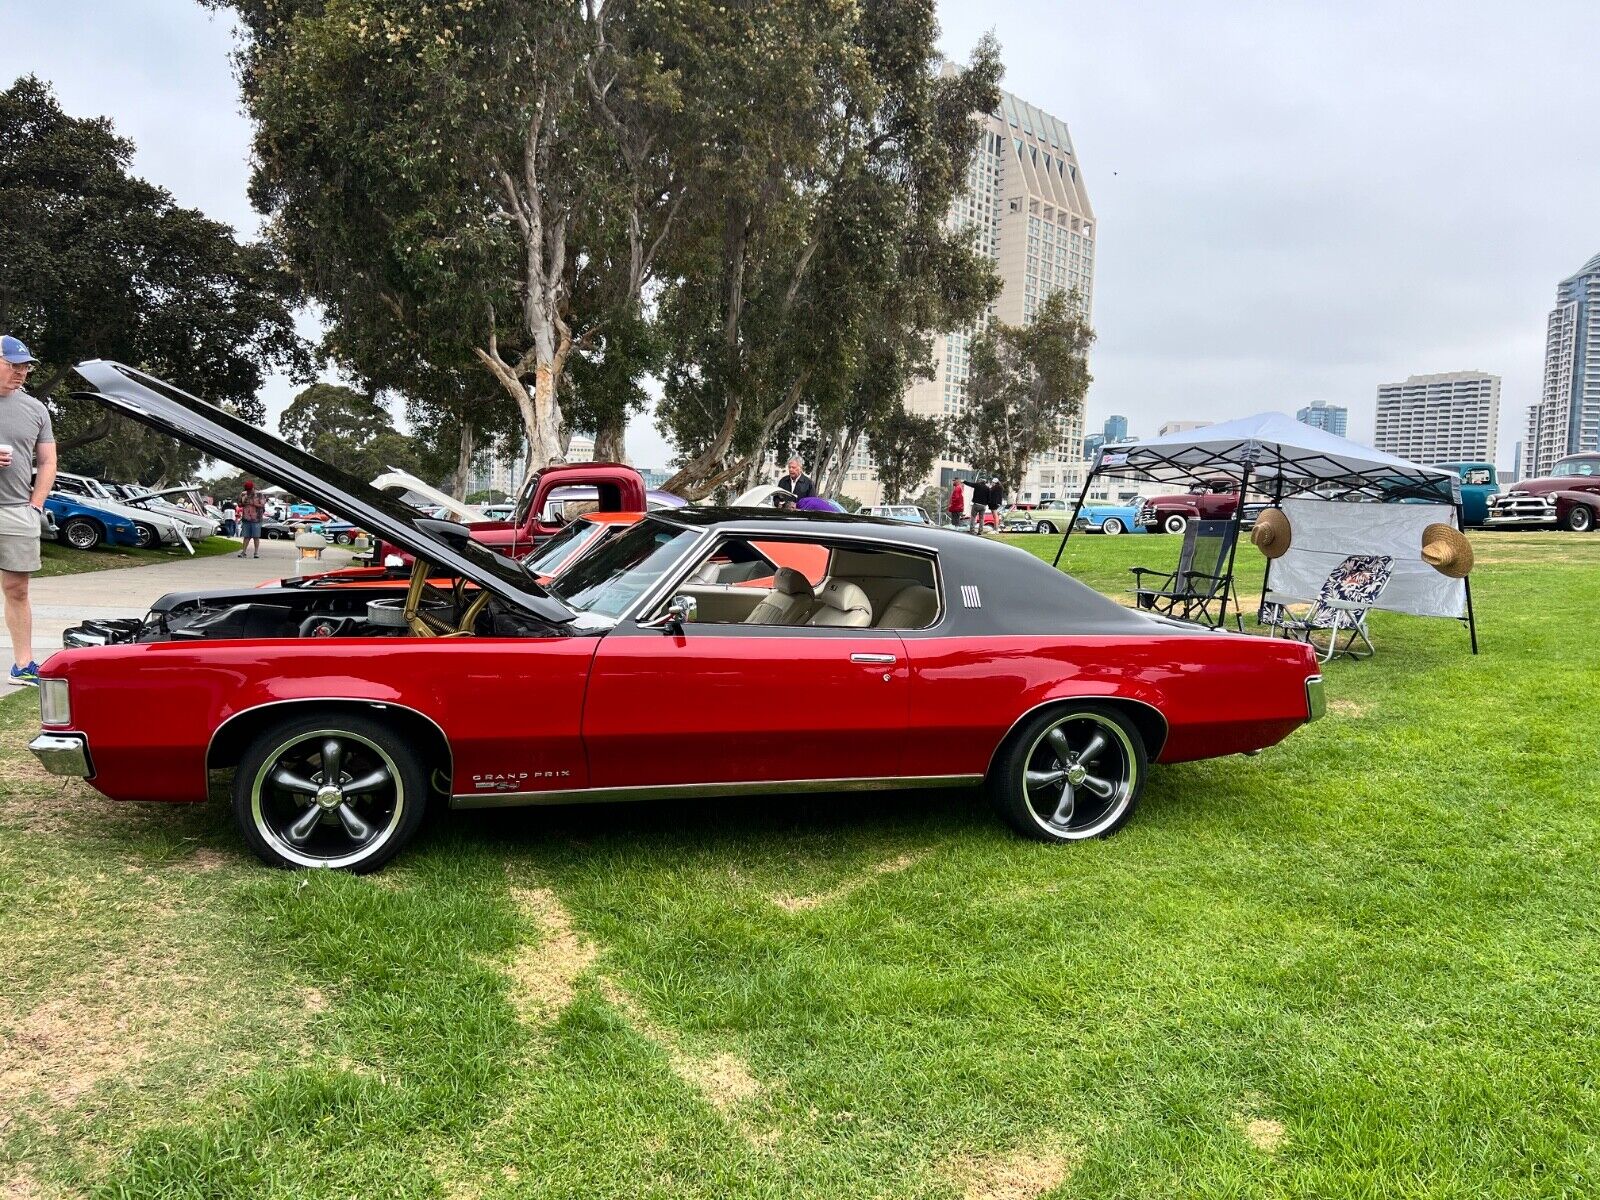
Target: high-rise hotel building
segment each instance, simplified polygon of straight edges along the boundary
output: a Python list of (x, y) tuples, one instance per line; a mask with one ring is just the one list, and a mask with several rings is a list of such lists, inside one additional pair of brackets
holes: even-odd
[[(1001, 280), (1001, 292), (987, 316), (1015, 326), (1027, 323), (1050, 291), (1075, 293), (1086, 317), (1091, 313), (1096, 228), (1082, 173), (1065, 122), (1004, 91), (998, 109), (982, 121), (978, 151), (969, 167), (965, 192), (957, 199), (947, 220), (951, 227), (967, 230), (976, 246), (991, 259)], [(933, 378), (913, 383), (904, 399), (909, 410), (922, 415), (958, 416), (966, 411), (970, 344), (976, 329), (964, 329), (935, 338)], [(1061, 423), (1057, 444), (1031, 465), (1016, 501), (1075, 495), (1082, 482), (1083, 421), (1081, 413)], [(844, 491), (866, 502), (878, 502), (876, 479), (864, 457), (853, 469)], [(965, 472), (968, 464), (941, 458), (928, 481), (945, 489), (956, 470)]]
[(1595, 255), (1573, 276), (1559, 284), (1556, 305), (1549, 317), (1541, 402), (1529, 410), (1522, 459), (1524, 476), (1545, 476), (1562, 456), (1582, 451), (1600, 450), (1600, 254)]
[(1496, 462), (1501, 377), (1471, 371), (1411, 376), (1403, 382), (1378, 386), (1375, 448), (1424, 465), (1461, 462)]

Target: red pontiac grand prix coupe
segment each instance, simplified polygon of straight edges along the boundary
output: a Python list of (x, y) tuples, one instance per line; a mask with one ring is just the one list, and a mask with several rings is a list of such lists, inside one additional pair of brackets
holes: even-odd
[[(40, 671), (42, 731), (31, 748), (52, 772), (79, 776), (115, 800), (198, 802), (207, 798), (209, 772), (231, 772), (232, 808), (244, 840), (270, 865), (374, 870), (396, 854), (416, 830), (432, 792), (461, 807), (587, 802), (656, 797), (984, 785), (1009, 824), (1029, 838), (1062, 843), (1111, 833), (1131, 817), (1150, 766), (1271, 747), (1322, 711), (1321, 677), (1306, 645), (1205, 630), (1127, 610), (1020, 550), (950, 531), (833, 514), (691, 507), (652, 513), (592, 550), (547, 587), (449, 522), (423, 518), (360, 481), (167, 384), (121, 365), (95, 360), (77, 368), (97, 390), (86, 395), (316, 502), (415, 555), (411, 578), (384, 595), (365, 589), (246, 590), (165, 596), (142, 623), (107, 631), (104, 644), (57, 652)], [(827, 562), (816, 580), (762, 552), (780, 544)]]

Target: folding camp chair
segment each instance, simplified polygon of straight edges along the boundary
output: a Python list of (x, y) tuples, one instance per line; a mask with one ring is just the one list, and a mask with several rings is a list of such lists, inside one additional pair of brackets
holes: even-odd
[[(1394, 559), (1390, 556), (1372, 555), (1350, 555), (1328, 575), (1308, 613), (1296, 616), (1285, 602), (1264, 600), (1258, 618), (1261, 624), (1270, 628), (1274, 637), (1280, 628), (1289, 636), (1306, 642), (1318, 650), (1319, 661), (1325, 662), (1340, 654), (1356, 658), (1370, 657), (1376, 650), (1367, 631), (1367, 614), (1380, 598), (1391, 577)], [(1315, 631), (1327, 631), (1327, 647), (1317, 647), (1313, 635)], [(1341, 631), (1347, 635), (1343, 647), (1338, 646)], [(1355, 649), (1358, 638), (1365, 646), (1364, 650)]]
[[(1129, 568), (1135, 577), (1135, 599), (1137, 608), (1217, 627), (1222, 622), (1222, 602), (1231, 592), (1231, 581), (1227, 573), (1237, 528), (1232, 520), (1190, 520), (1186, 524), (1177, 569), (1170, 573), (1143, 567)], [(1234, 619), (1242, 632), (1242, 624), (1235, 603)]]

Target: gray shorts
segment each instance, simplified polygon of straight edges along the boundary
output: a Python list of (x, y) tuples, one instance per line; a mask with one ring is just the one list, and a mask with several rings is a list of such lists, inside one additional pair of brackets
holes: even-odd
[(239, 536), (245, 540), (255, 539), (259, 540), (261, 536), (261, 522), (245, 520), (239, 522), (240, 532)]
[(32, 507), (25, 504), (0, 506), (0, 571), (32, 574), (41, 568), (40, 542), (40, 516)]

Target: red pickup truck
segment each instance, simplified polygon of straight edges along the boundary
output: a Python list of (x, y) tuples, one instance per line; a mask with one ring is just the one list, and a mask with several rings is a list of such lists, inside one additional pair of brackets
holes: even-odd
[(1187, 493), (1146, 498), (1139, 509), (1136, 523), (1148, 532), (1164, 531), (1170, 533), (1182, 532), (1188, 519), (1224, 519), (1233, 516), (1239, 501), (1239, 481), (1228, 478), (1214, 478), (1194, 485)]
[[(537, 473), (523, 486), (512, 521), (480, 521), (466, 526), (472, 538), (512, 558), (523, 557), (583, 512), (645, 512), (648, 501), (643, 477), (631, 466), (614, 463), (580, 463), (548, 467)], [(390, 556), (399, 556), (404, 563), (409, 557), (395, 547), (381, 543), (374, 547), (370, 562), (383, 565)]]

